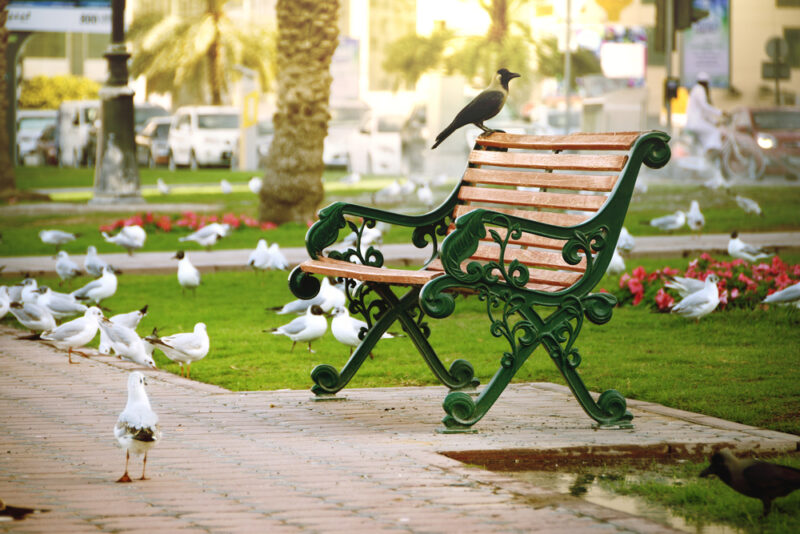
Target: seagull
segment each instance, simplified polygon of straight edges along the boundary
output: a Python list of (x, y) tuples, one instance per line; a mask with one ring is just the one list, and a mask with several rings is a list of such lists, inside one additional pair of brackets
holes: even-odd
[(800, 281), (779, 291), (777, 291), (767, 296), (762, 302), (769, 304), (796, 304), (800, 303)]
[(248, 258), (248, 266), (260, 270), (266, 270), (275, 269), (284, 270), (288, 268), (288, 261), (285, 256), (280, 250), (279, 245), (275, 243), (268, 247), (265, 239), (259, 239), (257, 246), (250, 254)]
[(145, 471), (148, 451), (160, 440), (162, 434), (158, 422), (158, 416), (152, 409), (145, 389), (146, 381), (145, 377), (140, 371), (134, 371), (129, 374), (127, 382), (128, 390), (128, 396), (125, 408), (119, 416), (114, 429), (114, 435), (119, 443), (126, 452), (125, 472), (116, 482), (133, 482), (127, 472), (130, 454), (140, 455), (144, 454), (142, 475), (140, 480), (146, 480)]
[(729, 184), (718, 169), (715, 166), (713, 169), (713, 176), (702, 184), (707, 188), (713, 190), (717, 190), (723, 187), (728, 191)]
[(686, 224), (686, 214), (682, 211), (679, 210), (672, 214), (652, 219), (647, 224), (664, 231), (670, 231), (679, 229)]
[(315, 304), (309, 307), (306, 314), (293, 320), (287, 324), (270, 330), (274, 335), (284, 335), (290, 338), (293, 342), (291, 352), (298, 341), (308, 343), (308, 352), (316, 352), (311, 349), (311, 342), (316, 340), (322, 337), (327, 329), (327, 320), (324, 315), (324, 311), (320, 306)]
[(728, 254), (733, 257), (738, 259), (742, 259), (751, 263), (770, 256), (772, 255), (759, 248), (744, 242), (738, 236), (738, 232), (733, 230), (728, 245)]
[(62, 281), (68, 281), (73, 278), (82, 274), (77, 264), (69, 258), (68, 252), (62, 250), (57, 253), (57, 259), (55, 267), (56, 272)]
[(634, 249), (635, 245), (635, 239), (628, 231), (625, 227), (622, 227), (620, 233), (617, 243), (617, 248), (622, 252), (629, 253)]
[(609, 274), (615, 275), (623, 273), (625, 270), (625, 263), (623, 258), (620, 254), (618, 248), (615, 248), (613, 255), (610, 261), (606, 272)]
[(90, 282), (70, 294), (79, 300), (90, 300), (95, 304), (99, 304), (99, 302), (114, 295), (117, 289), (117, 278), (113, 271), (109, 266), (103, 268), (101, 277)]
[(676, 290), (682, 298), (683, 298), (704, 288), (705, 282), (702, 280), (692, 278), (676, 276), (666, 283), (665, 287), (671, 288)]
[(98, 277), (102, 275), (102, 268), (110, 265), (98, 256), (96, 246), (90, 245), (87, 249), (87, 254), (84, 260), (84, 267), (87, 273), (88, 273), (95, 277)]
[(57, 292), (46, 286), (42, 286), (37, 291), (39, 295), (36, 302), (39, 305), (44, 307), (50, 311), (54, 318), (59, 320), (79, 314), (85, 313), (88, 307), (78, 301), (70, 294)]
[(725, 449), (712, 455), (709, 466), (701, 472), (699, 476), (704, 478), (714, 474), (723, 482), (734, 490), (746, 496), (761, 500), (763, 505), (762, 517), (766, 517), (770, 512), (773, 500), (787, 495), (800, 488), (800, 469), (751, 459), (737, 459), (730, 450)]
[(690, 229), (699, 232), (701, 231), (705, 223), (705, 219), (701, 211), (700, 212), (699, 204), (696, 200), (692, 200), (691, 203), (690, 209), (686, 217), (686, 222)]
[(315, 297), (306, 300), (302, 299), (298, 299), (290, 302), (281, 307), (277, 307), (269, 308), (269, 310), (274, 311), (279, 315), (290, 314), (290, 313), (303, 314), (313, 305), (318, 305), (322, 307), (324, 311), (328, 311), (336, 306), (343, 306), (346, 299), (344, 292), (340, 289), (330, 284), (330, 280), (325, 276), (322, 280), (319, 292)]
[(172, 257), (179, 260), (177, 274), (178, 281), (182, 288), (182, 293), (185, 293), (185, 289), (191, 289), (194, 294), (201, 281), (201, 277), (200, 273), (197, 269), (190, 261), (188, 256), (183, 250), (180, 250)]
[(115, 323), (103, 317), (98, 323), (101, 333), (105, 335), (110, 347), (119, 357), (141, 365), (145, 367), (156, 368), (156, 365), (145, 343), (135, 330), (124, 325)]
[(29, 283), (23, 285), (19, 295), (19, 302), (23, 303), (38, 303), (39, 294), (38, 291), (38, 284), (35, 279), (30, 279)]
[[(362, 330), (369, 328), (368, 324), (361, 320), (352, 317), (345, 306), (338, 306), (332, 309), (331, 331), (335, 339), (341, 343), (350, 347), (350, 354), (352, 354), (353, 348), (358, 346), (361, 342), (359, 335)], [(397, 337), (397, 335), (387, 332), (381, 336), (381, 339), (385, 339)], [(373, 358), (372, 352), (369, 358)]]
[(346, 184), (353, 184), (357, 183), (361, 181), (361, 174), (357, 172), (352, 172), (340, 178), (340, 182)]
[(700, 318), (714, 311), (719, 304), (719, 293), (717, 285), (719, 279), (717, 275), (712, 273), (705, 280), (703, 289), (690, 294), (674, 305), (671, 311), (685, 317), (692, 318), (699, 322)]
[(0, 320), (9, 312), (11, 300), (7, 290), (7, 287), (4, 285), (0, 287)]
[(373, 198), (373, 202), (378, 203), (389, 203), (398, 201), (402, 191), (401, 187), (398, 180), (394, 180), (391, 184), (374, 193)]
[(268, 250), (270, 261), (270, 268), (281, 270), (287, 270), (289, 265), (287, 259), (283, 253), (280, 249), (278, 243), (273, 243)]
[(220, 182), (220, 186), (222, 194), (230, 194), (232, 191), (232, 186), (228, 180), (224, 179), (223, 178)]
[(11, 302), (23, 302), (22, 295), (23, 289), (24, 291), (29, 284), (34, 290), (37, 289), (38, 285), (37, 281), (33, 278), (26, 278), (19, 283), (9, 287), (8, 286), (6, 290), (10, 298)]
[[(121, 325), (130, 329), (135, 330), (142, 318), (146, 315), (148, 307), (146, 304), (143, 308), (130, 312), (112, 316), (109, 320), (111, 323)], [(110, 354), (113, 347), (105, 332), (101, 328), (100, 335), (100, 341), (98, 351), (102, 354)]]
[(179, 238), (179, 242), (193, 241), (209, 249), (217, 242), (217, 240), (227, 236), (230, 231), (231, 226), (227, 224), (211, 223), (199, 229), (191, 234)]
[(735, 198), (737, 205), (747, 213), (752, 213), (760, 216), (763, 215), (762, 210), (759, 204), (754, 200), (740, 195), (736, 195)]
[(141, 226), (135, 225), (130, 225), (122, 228), (118, 234), (112, 237), (103, 231), (101, 233), (106, 242), (113, 243), (126, 249), (129, 255), (133, 255), (133, 251), (143, 247), (147, 236), (145, 231)]
[(33, 302), (24, 303), (16, 302), (11, 302), (9, 311), (23, 326), (34, 332), (39, 332), (49, 330), (56, 328), (56, 322), (49, 310)]
[(49, 342), (58, 348), (63, 349), (68, 349), (68, 359), (70, 364), (77, 363), (71, 360), (71, 355), (74, 351), (81, 356), (88, 357), (87, 355), (74, 349), (84, 346), (92, 340), (97, 333), (98, 327), (98, 322), (103, 316), (99, 308), (92, 306), (86, 310), (83, 316), (72, 320), (61, 325), (53, 329), (45, 331), (40, 334), (40, 339)]
[(209, 353), (210, 341), (205, 323), (200, 322), (195, 324), (193, 331), (189, 333), (180, 333), (159, 338), (156, 332), (144, 339), (163, 352), (166, 357), (179, 364), (183, 377), (185, 366), (185, 377), (189, 379), (191, 364), (202, 359)]
[(160, 194), (162, 195), (166, 195), (170, 193), (170, 188), (164, 181), (161, 177), (157, 177), (157, 188)]
[(54, 229), (49, 230), (41, 230), (38, 235), (41, 241), (46, 244), (55, 245), (57, 252), (61, 246), (76, 239), (76, 234)]
[[(362, 248), (375, 244), (381, 244), (383, 240), (382, 230), (376, 226), (374, 227), (365, 226), (361, 233), (361, 244)], [(356, 232), (351, 232), (343, 238), (342, 243), (344, 245), (355, 245), (357, 238)]]
[(408, 196), (415, 192), (416, 186), (413, 181), (409, 180), (405, 180), (400, 186), (400, 194), (403, 196)]
[(248, 182), (248, 187), (252, 193), (258, 195), (262, 187), (262, 183), (263, 183), (261, 178), (257, 176), (253, 176)]
[(434, 202), (434, 198), (432, 190), (428, 184), (424, 184), (416, 190), (417, 199), (423, 204), (429, 208), (433, 206)]
[(26, 516), (30, 514), (35, 514), (49, 512), (49, 509), (40, 509), (15, 506), (6, 504), (1, 498), (0, 500), (0, 522), (12, 520), (18, 521), (25, 519)]

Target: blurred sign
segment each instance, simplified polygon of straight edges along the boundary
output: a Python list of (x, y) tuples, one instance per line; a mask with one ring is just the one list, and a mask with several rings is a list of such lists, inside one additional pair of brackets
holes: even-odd
[(730, 79), (730, 0), (694, 0), (693, 7), (709, 12), (708, 16), (692, 24), (691, 28), (684, 31), (681, 50), (681, 76), (684, 86), (691, 87), (695, 85), (698, 73), (703, 72), (709, 74), (711, 87), (728, 87)]
[(32, 1), (12, 0), (8, 6), (8, 15), (6, 26), (10, 31), (91, 33), (111, 34), (111, 0), (62, 2), (54, 1)]
[(761, 75), (762, 79), (775, 80), (773, 79), (782, 80), (786, 80), (790, 79), (790, 66), (786, 63), (780, 63), (762, 62), (762, 71)]
[(779, 37), (773, 37), (766, 43), (766, 52), (769, 57), (777, 62), (785, 60), (789, 53), (789, 47), (787, 42), (783, 39)]

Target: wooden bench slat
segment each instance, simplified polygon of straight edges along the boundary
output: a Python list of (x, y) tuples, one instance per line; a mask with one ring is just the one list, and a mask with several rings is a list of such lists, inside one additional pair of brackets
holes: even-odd
[[(560, 253), (556, 253), (532, 249), (527, 249), (512, 247), (506, 247), (504, 258), (506, 264), (515, 259), (528, 266), (562, 269), (579, 272), (584, 272), (586, 264), (584, 259), (579, 263), (575, 265), (568, 264), (563, 258)], [(476, 251), (470, 258), (491, 261), (497, 261), (499, 256), (500, 247), (492, 243), (492, 245), (479, 245)]]
[(479, 187), (462, 185), (458, 194), (459, 200), (511, 205), (558, 209), (570, 209), (588, 211), (597, 211), (605, 204), (606, 196), (602, 195), (584, 195), (557, 193), (522, 191), (511, 189), (500, 189), (485, 187)]
[[(529, 268), (529, 281), (526, 287), (536, 285), (538, 290), (551, 291), (559, 290), (572, 285), (581, 278), (582, 274), (533, 268)], [(427, 270), (439, 272), (445, 272), (441, 262), (437, 259), (432, 262), (427, 266)], [(469, 259), (462, 263), (462, 269), (466, 269), (466, 267), (470, 261), (478, 261), (473, 259)]]
[(398, 285), (423, 285), (432, 279), (442, 274), (441, 272), (422, 270), (417, 271), (397, 269), (382, 268), (360, 265), (352, 263), (323, 257), (317, 260), (308, 260), (300, 264), (301, 269), (305, 272), (315, 273), (327, 276), (344, 277), (364, 281), (387, 283)]
[(499, 132), (486, 136), (481, 136), (475, 141), (483, 146), (532, 149), (557, 150), (629, 150), (642, 132), (589, 133), (578, 133), (567, 135), (542, 136), (509, 134)]
[(606, 192), (610, 192), (616, 183), (618, 177), (614, 175), (586, 175), (559, 173), (552, 173), (476, 168), (472, 167), (466, 170), (464, 177), (464, 182), (497, 185), (554, 188), (562, 189)]
[[(557, 226), (574, 226), (588, 219), (591, 215), (582, 215), (542, 211), (522, 210), (493, 207), (486, 208), (501, 213)], [(468, 205), (457, 205), (454, 211), (455, 218), (480, 208), (480, 206)]]
[[(565, 243), (565, 240), (561, 240), (544, 237), (534, 234), (523, 232), (519, 239), (509, 239), (509, 243), (524, 246), (528, 246), (551, 249), (560, 251)], [(507, 229), (496, 227), (492, 227), (499, 235), (503, 240), (507, 233)], [(482, 240), (487, 241), (493, 241), (488, 229)], [(455, 229), (455, 225), (451, 224), (447, 233), (451, 233)]]
[(469, 163), (477, 165), (489, 165), (520, 168), (530, 168), (560, 170), (583, 170), (606, 171), (619, 171), (623, 169), (627, 159), (626, 155), (562, 154), (543, 154), (515, 152), (501, 152), (478, 150), (472, 150), (469, 156)]

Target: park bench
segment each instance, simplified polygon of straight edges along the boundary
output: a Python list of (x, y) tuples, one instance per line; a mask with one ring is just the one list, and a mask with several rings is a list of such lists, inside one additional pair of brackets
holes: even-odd
[[(361, 332), (362, 342), (341, 370), (323, 363), (312, 370), (313, 392), (319, 396), (334, 395), (350, 381), (389, 326), (398, 320), (436, 377), (451, 390), (443, 401), (445, 431), (469, 431), (488, 411), (536, 347), (543, 345), (583, 409), (602, 427), (631, 427), (632, 417), (620, 392), (607, 390), (594, 400), (577, 371), (582, 358), (575, 344), (585, 317), (597, 325), (609, 322), (616, 299), (608, 293), (590, 293), (603, 276), (613, 254), (641, 165), (659, 169), (669, 161), (668, 135), (656, 132), (580, 133), (562, 136), (513, 135), (500, 132), (478, 138), (463, 176), (446, 201), (431, 212), (421, 215), (408, 215), (339, 201), (319, 211), (319, 220), (307, 231), (306, 246), (311, 259), (294, 268), (289, 279), (290, 290), (299, 298), (313, 298), (321, 287), (316, 275), (344, 278), (350, 312), (362, 315), (369, 327)], [(441, 319), (455, 312), (456, 294), (467, 292), (486, 302), (490, 334), (507, 340), (510, 349), (500, 356), (500, 367), (478, 396), (472, 364), (460, 358), (446, 368), (428, 341), (430, 327), (426, 317)], [(418, 248), (431, 247), (431, 257), (420, 270), (385, 268), (380, 250), (360, 243), (365, 228), (373, 228), (377, 221), (413, 228), (412, 242)], [(356, 243), (347, 251), (329, 250), (345, 227), (356, 233)]]

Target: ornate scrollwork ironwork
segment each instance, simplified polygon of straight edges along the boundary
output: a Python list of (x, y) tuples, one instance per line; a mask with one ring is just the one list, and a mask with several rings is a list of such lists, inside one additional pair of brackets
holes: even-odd
[(375, 228), (376, 222), (374, 219), (364, 218), (360, 226), (350, 220), (346, 220), (346, 225), (349, 226), (355, 236), (354, 246), (343, 251), (331, 250), (328, 254), (329, 258), (376, 267), (381, 267), (384, 261), (382, 253), (371, 245), (365, 248), (362, 243), (365, 228)]
[(448, 229), (452, 221), (452, 217), (449, 213), (447, 216), (432, 224), (415, 228), (412, 234), (412, 242), (416, 248), (426, 248), (429, 244), (433, 246), (431, 254), (428, 263), (437, 257), (439, 248), (439, 237), (443, 237), (447, 235)]
[[(504, 353), (501, 359), (501, 366), (507, 369), (511, 369), (515, 367), (520, 346), (528, 346), (534, 344), (537, 340), (538, 333), (535, 325), (523, 316), (512, 324), (511, 318), (530, 305), (522, 294), (513, 294), (511, 290), (503, 289), (498, 291), (490, 290), (486, 286), (479, 288), (478, 295), (479, 300), (486, 302), (486, 308), (490, 321), (490, 333), (495, 337), (504, 337), (510, 345), (510, 351)], [(502, 304), (502, 310), (498, 318), (495, 312)]]
[(351, 314), (362, 316), (368, 325), (368, 329), (364, 329), (359, 334), (359, 338), (363, 339), (367, 331), (388, 309), (389, 304), (375, 293), (372, 287), (366, 284), (357, 284), (355, 280), (345, 279), (345, 291), (348, 302), (348, 308)]

